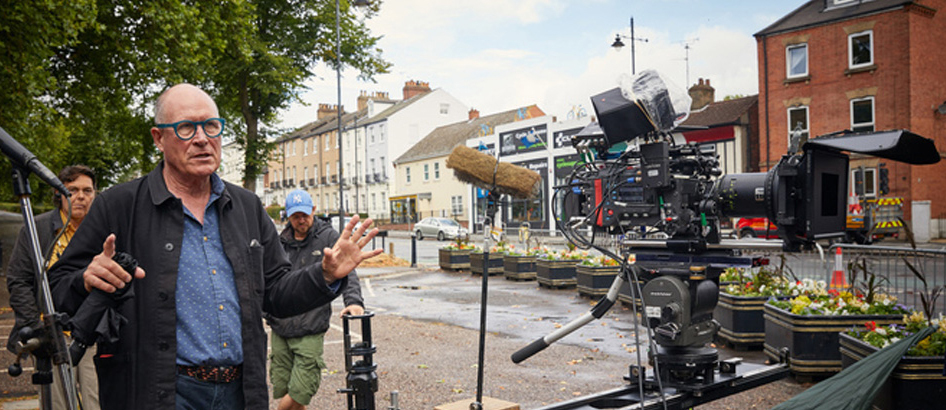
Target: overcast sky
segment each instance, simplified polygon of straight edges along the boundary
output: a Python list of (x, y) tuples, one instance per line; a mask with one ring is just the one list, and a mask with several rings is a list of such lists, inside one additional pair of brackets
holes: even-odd
[[(376, 77), (377, 83), (358, 81), (355, 71), (342, 71), (342, 103), (349, 112), (355, 108), (358, 91), (385, 91), (400, 100), (405, 80), (427, 81), (432, 88), (440, 88), (485, 115), (536, 103), (546, 113), (563, 119), (577, 105), (591, 113), (590, 96), (617, 86), (621, 73), (630, 74), (630, 45), (618, 51), (610, 47), (617, 33), (630, 35), (630, 17), (634, 18), (635, 36), (648, 42), (636, 42), (636, 70), (655, 69), (683, 88), (696, 83), (698, 78), (709, 78), (719, 100), (728, 95), (749, 95), (758, 93), (756, 42), (752, 35), (803, 4), (803, 0), (517, 0), (385, 0), (378, 16), (366, 22), (374, 34), (384, 36), (380, 42), (384, 58), (393, 64), (390, 73)], [(337, 102), (335, 71), (320, 66), (302, 96), (309, 106), (297, 104), (282, 113), (280, 128), (291, 129), (314, 120), (317, 104)], [(689, 58), (689, 80), (687, 76), (687, 50)]]

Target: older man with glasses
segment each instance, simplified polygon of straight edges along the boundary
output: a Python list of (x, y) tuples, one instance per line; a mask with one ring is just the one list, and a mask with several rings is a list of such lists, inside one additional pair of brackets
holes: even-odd
[[(155, 106), (155, 127), (150, 130), (154, 143), (165, 154), (162, 162), (147, 176), (113, 187), (99, 196), (70, 247), (49, 273), (58, 310), (73, 313), (90, 291), (114, 292), (117, 288), (132, 287), (117, 312), (126, 319), (117, 341), (99, 340), (96, 363), (100, 379), (102, 409), (268, 409), (265, 363), (266, 338), (262, 325), (263, 311), (278, 318), (299, 314), (332, 301), (346, 285), (348, 273), (364, 260), (379, 254), (381, 250), (361, 251), (378, 230), (364, 234), (369, 223), (354, 231), (357, 216), (350, 221), (332, 248), (324, 248), (322, 261), (293, 270), (261, 202), (253, 193), (222, 181), (215, 173), (220, 163), (220, 137), (226, 126), (210, 96), (195, 86), (182, 83), (163, 92)], [(140, 263), (133, 276), (127, 273), (111, 258), (118, 251), (129, 253)]]

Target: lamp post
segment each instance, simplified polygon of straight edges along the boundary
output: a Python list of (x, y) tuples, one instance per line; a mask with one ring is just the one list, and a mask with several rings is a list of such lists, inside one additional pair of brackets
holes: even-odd
[[(339, 194), (338, 205), (339, 221), (338, 232), (342, 232), (345, 225), (345, 221), (344, 217), (345, 213), (344, 199), (343, 154), (343, 145), (340, 140), (342, 136), (342, 112), (341, 89), (341, 52), (340, 19), (340, 0), (335, 0), (336, 22), (336, 62), (337, 96), (337, 133), (338, 155), (339, 159), (338, 164), (338, 174)], [(354, 0), (352, 4), (357, 7), (360, 6), (368, 6), (369, 0)]]
[(614, 41), (611, 46), (617, 50), (619, 50), (626, 45), (621, 41), (622, 38), (630, 40), (631, 50), (631, 61), (632, 75), (636, 75), (635, 58), (635, 42), (639, 41), (642, 42), (648, 42), (648, 39), (635, 37), (634, 26), (634, 20), (632, 16), (630, 19), (630, 36), (626, 36), (619, 33), (617, 33)]

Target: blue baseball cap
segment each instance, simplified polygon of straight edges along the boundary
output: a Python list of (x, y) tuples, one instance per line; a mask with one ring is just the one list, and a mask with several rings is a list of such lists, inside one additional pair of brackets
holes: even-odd
[(312, 215), (314, 205), (311, 196), (306, 191), (297, 189), (290, 192), (287, 197), (285, 205), (286, 211), (286, 216), (290, 216), (298, 212), (301, 212), (307, 215)]

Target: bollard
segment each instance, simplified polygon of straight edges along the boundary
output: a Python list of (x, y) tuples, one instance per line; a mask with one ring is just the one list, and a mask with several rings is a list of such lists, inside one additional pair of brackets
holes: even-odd
[(388, 408), (388, 410), (400, 410), (399, 405), (398, 398), (399, 392), (396, 390), (390, 392), (390, 401), (391, 405)]
[(412, 233), (411, 238), (411, 267), (416, 267), (417, 265), (416, 239), (416, 235)]
[(394, 243), (390, 243), (392, 244), (389, 244), (389, 254), (393, 256), (394, 256)]

